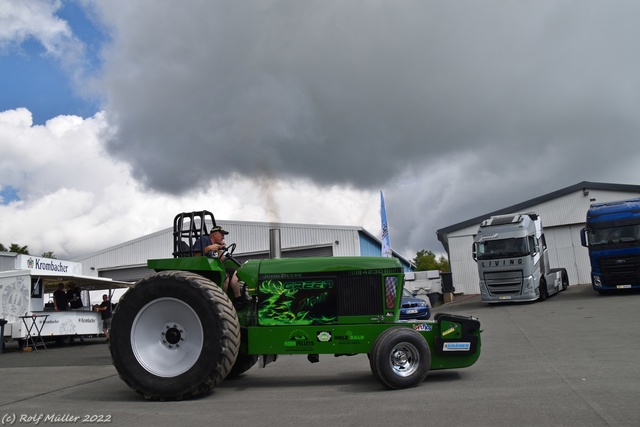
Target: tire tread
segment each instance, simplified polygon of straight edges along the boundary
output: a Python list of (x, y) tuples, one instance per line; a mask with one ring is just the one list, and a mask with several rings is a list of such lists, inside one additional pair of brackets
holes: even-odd
[[(148, 400), (181, 400), (193, 398), (207, 393), (224, 380), (233, 367), (239, 351), (240, 341), (240, 327), (236, 312), (231, 302), (223, 290), (217, 285), (208, 279), (195, 273), (179, 271), (163, 271), (143, 278), (131, 289), (121, 297), (114, 313), (112, 322), (111, 339), (109, 345), (113, 363), (121, 379), (131, 388)], [(120, 339), (120, 334), (126, 336), (128, 323), (121, 324), (119, 321), (123, 313), (140, 292), (144, 292), (147, 287), (152, 286), (158, 281), (175, 283), (176, 286), (190, 286), (200, 292), (203, 298), (211, 304), (218, 326), (222, 332), (218, 357), (212, 357), (213, 361), (204, 374), (199, 376), (200, 381), (196, 384), (188, 385), (185, 390), (174, 394), (161, 389), (155, 390), (143, 390), (136, 376), (131, 374), (131, 368), (120, 358), (121, 350), (115, 348), (117, 344), (130, 339)]]

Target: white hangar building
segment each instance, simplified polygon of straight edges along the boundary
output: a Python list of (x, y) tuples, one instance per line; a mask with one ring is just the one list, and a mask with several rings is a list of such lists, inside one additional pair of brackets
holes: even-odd
[[(216, 220), (216, 225), (221, 226), (230, 233), (225, 240), (227, 244), (236, 243), (235, 257), (241, 262), (251, 259), (263, 259), (269, 257), (269, 229), (280, 229), (281, 257), (340, 256), (381, 256), (381, 241), (360, 226), (344, 226), (274, 223)], [(72, 260), (82, 263), (83, 275), (105, 277), (128, 282), (133, 282), (151, 273), (146, 264), (148, 259), (171, 258), (173, 251), (173, 227), (165, 229), (100, 251), (90, 255)], [(410, 261), (393, 251), (394, 257), (398, 258), (406, 271), (412, 271), (414, 267)]]
[(456, 293), (473, 294), (480, 294), (477, 265), (472, 256), (472, 246), (475, 235), (481, 222), (493, 215), (512, 214), (533, 211), (540, 215), (548, 247), (550, 263), (552, 267), (565, 267), (568, 273), (570, 285), (591, 283), (590, 274), (590, 264), (587, 249), (581, 246), (580, 231), (584, 226), (587, 212), (591, 203), (616, 201), (631, 198), (640, 197), (640, 185), (633, 185), (598, 183), (584, 181), (572, 186), (511, 206), (481, 215), (471, 219), (437, 230), (437, 236), (447, 252), (451, 268), (453, 285)]

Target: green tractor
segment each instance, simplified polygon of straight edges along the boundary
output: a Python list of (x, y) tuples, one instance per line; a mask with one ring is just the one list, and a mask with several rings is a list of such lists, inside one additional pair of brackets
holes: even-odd
[[(262, 368), (281, 355), (307, 355), (311, 362), (317, 361), (320, 354), (351, 355), (367, 353), (374, 377), (389, 390), (413, 387), (423, 382), (429, 370), (468, 367), (475, 363), (481, 353), (480, 324), (476, 318), (439, 313), (432, 321), (400, 321), (399, 314), (404, 279), (403, 268), (396, 258), (367, 257), (273, 258), (247, 261), (242, 264), (234, 257), (235, 243), (225, 249), (224, 262), (218, 257), (193, 256), (193, 246), (196, 240), (217, 224), (209, 210), (177, 214), (174, 220), (173, 234), (174, 246), (173, 258), (148, 260), (148, 266), (154, 273), (140, 280), (121, 297), (113, 316), (110, 334), (110, 350), (114, 365), (123, 381), (148, 400), (180, 400), (206, 394), (226, 378), (238, 376), (258, 363)], [(229, 268), (235, 268), (248, 302), (238, 310), (221, 286)]]

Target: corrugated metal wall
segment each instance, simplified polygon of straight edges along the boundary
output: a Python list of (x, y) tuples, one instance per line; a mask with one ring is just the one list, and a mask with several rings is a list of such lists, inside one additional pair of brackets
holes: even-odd
[[(282, 249), (307, 247), (311, 251), (313, 246), (322, 247), (322, 253), (332, 253), (336, 256), (360, 256), (360, 248), (359, 227), (351, 226), (335, 226), (292, 224), (281, 224), (235, 221), (215, 221), (230, 233), (226, 239), (227, 243), (237, 243), (236, 254), (266, 251), (269, 249), (269, 229), (280, 228)], [(116, 246), (85, 257), (74, 259), (74, 261), (82, 263), (84, 275), (121, 278), (133, 274), (140, 277), (148, 259), (170, 258), (173, 251), (172, 227)]]
[(360, 242), (360, 255), (365, 256), (381, 256), (381, 248), (380, 244), (377, 244), (369, 239), (361, 238), (359, 244)]
[(225, 221), (216, 222), (230, 232), (226, 239), (228, 243), (237, 242), (237, 253), (265, 251), (269, 249), (269, 230), (278, 227), (281, 231), (281, 242), (282, 248), (300, 247), (314, 245), (325, 245), (329, 244), (334, 246), (334, 255), (338, 256), (347, 255), (360, 255), (359, 246), (358, 227), (349, 227), (297, 224), (281, 224)]
[(0, 271), (4, 271), (11, 270), (15, 269), (16, 258), (17, 254), (15, 253), (6, 253), (4, 254), (0, 254)]
[[(562, 267), (568, 270), (570, 285), (590, 283), (590, 267), (587, 249), (581, 246), (579, 233), (585, 222), (587, 212), (591, 203), (612, 201), (638, 197), (638, 193), (599, 190), (589, 190), (587, 195), (582, 190), (520, 210), (520, 212), (531, 211), (538, 213), (541, 217), (549, 251), (551, 267)], [(455, 291), (470, 294), (479, 293), (479, 282), (476, 262), (472, 260), (472, 249), (473, 237), (477, 231), (479, 224), (455, 231), (448, 235), (450, 252), (449, 254)]]

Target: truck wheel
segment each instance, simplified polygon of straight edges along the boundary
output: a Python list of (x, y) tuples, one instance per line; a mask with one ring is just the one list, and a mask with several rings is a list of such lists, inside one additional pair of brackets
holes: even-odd
[(147, 399), (156, 400), (182, 400), (207, 393), (226, 377), (235, 363), (240, 343), (240, 330), (237, 315), (230, 300), (221, 288), (209, 280), (195, 273), (176, 271), (163, 271), (142, 279), (122, 296), (114, 313), (110, 333), (110, 350), (114, 365), (122, 379), (133, 389)]
[(401, 327), (396, 327), (384, 331), (376, 340), (369, 355), (371, 369), (376, 379), (384, 386), (390, 389), (400, 389), (418, 386), (424, 381), (431, 364), (431, 354), (428, 344), (422, 335), (412, 329)]
[(539, 301), (543, 301), (547, 299), (548, 295), (548, 291), (547, 289), (546, 282), (543, 280), (540, 281), (539, 290)]
[(569, 285), (569, 283), (567, 275), (563, 275), (562, 278), (562, 289), (563, 291), (568, 289)]

